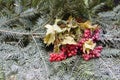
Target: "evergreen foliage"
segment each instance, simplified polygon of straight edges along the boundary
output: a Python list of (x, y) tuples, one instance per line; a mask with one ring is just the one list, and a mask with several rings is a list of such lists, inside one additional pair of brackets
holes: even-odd
[[(38, 51), (40, 51), (38, 43), (40, 42), (35, 40), (38, 38), (42, 40), (44, 36), (46, 31), (44, 27), (46, 23), (53, 23), (56, 17), (57, 18), (65, 19), (69, 16), (71, 15), (75, 17), (79, 17), (85, 20), (89, 19), (93, 21), (93, 24), (96, 23), (100, 25), (103, 31), (101, 33), (101, 38), (99, 44), (104, 45), (105, 48), (102, 53), (102, 58), (94, 60), (89, 60), (91, 61), (86, 62), (77, 57), (75, 58), (77, 59), (72, 58), (62, 62), (58, 63), (53, 63), (49, 65), (53, 67), (53, 73), (47, 75), (47, 76), (58, 75), (60, 76), (62, 80), (63, 75), (70, 72), (72, 74), (68, 75), (69, 80), (73, 79), (71, 78), (73, 75), (74, 79), (73, 80), (79, 79), (80, 80), (118, 80), (117, 78), (105, 62), (103, 58), (106, 57), (115, 57), (115, 58), (120, 56), (120, 9), (119, 0), (0, 0), (0, 42), (3, 43), (3, 42), (17, 46), (20, 45), (21, 47), (25, 47), (30, 43), (34, 42), (36, 44)], [(98, 77), (95, 73), (95, 72), (99, 72), (99, 69), (96, 69), (100, 66), (105, 66), (107, 67), (107, 71), (113, 76), (111, 77), (106, 76)], [(48, 68), (47, 63), (44, 58), (43, 54), (39, 54), (42, 59), (47, 73)], [(115, 2), (118, 1), (117, 3)]]

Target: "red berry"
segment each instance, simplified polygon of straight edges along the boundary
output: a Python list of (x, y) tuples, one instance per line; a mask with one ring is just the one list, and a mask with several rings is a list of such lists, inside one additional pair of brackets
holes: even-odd
[(93, 58), (93, 55), (91, 54), (88, 55), (90, 56), (88, 57)]
[(73, 55), (70, 53), (69, 52), (68, 57), (71, 57)]
[(77, 53), (77, 49), (76, 50), (75, 48), (74, 53)]
[(101, 50), (104, 48), (102, 46), (98, 46), (94, 49)]
[(61, 58), (59, 57), (58, 56), (57, 61), (61, 61)]
[(50, 56), (49, 60), (51, 63), (53, 61), (51, 57)]
[(99, 57), (101, 56), (100, 53), (98, 53), (94, 56)]
[(71, 50), (71, 54), (74, 54), (76, 52), (72, 51)]
[(95, 55), (93, 53), (92, 58), (95, 58)]
[(90, 60), (89, 59), (89, 57), (82, 58), (86, 61)]
[(88, 61), (90, 58), (89, 54), (82, 54), (83, 59), (86, 61)]

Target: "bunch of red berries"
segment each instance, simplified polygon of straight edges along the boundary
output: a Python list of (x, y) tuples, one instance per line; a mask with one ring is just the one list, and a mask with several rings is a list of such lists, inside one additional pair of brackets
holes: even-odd
[(91, 59), (92, 58), (96, 58), (100, 57), (100, 52), (102, 51), (103, 47), (102, 46), (98, 46), (93, 50), (91, 50), (89, 54), (85, 53), (86, 54), (82, 54), (83, 59), (87, 61)]
[(62, 53), (57, 54), (59, 53), (51, 53), (50, 55), (50, 59), (49, 57), (50, 62), (57, 61), (61, 61), (66, 59), (66, 54), (65, 56), (64, 52), (60, 52)]
[(95, 58), (100, 57), (100, 52), (102, 51), (103, 47), (102, 46), (98, 46), (92, 50), (88, 53), (84, 53), (83, 50), (83, 45), (88, 39), (92, 39), (93, 42), (95, 42), (99, 40), (100, 30), (101, 29), (96, 29), (93, 33), (93, 35), (89, 29), (88, 29), (84, 31), (83, 38), (78, 42), (78, 46), (80, 50), (81, 50), (83, 54), (82, 55), (83, 59), (87, 61), (88, 60), (92, 58)]
[(86, 38), (90, 38), (91, 37), (91, 33), (90, 29), (88, 29), (84, 30), (84, 32), (83, 37)]
[(89, 53), (85, 53), (83, 50), (83, 45), (86, 44), (84, 43), (90, 39), (90, 41), (91, 39), (93, 43), (94, 43), (99, 40), (100, 30), (101, 29), (96, 29), (93, 33), (90, 29), (86, 29), (85, 31), (84, 29), (84, 33), (82, 39), (79, 40), (77, 44), (78, 45), (68, 44), (67, 44), (61, 47), (61, 49), (60, 53), (51, 53), (50, 55), (50, 59), (48, 59), (52, 62), (56, 61), (60, 61), (64, 60), (69, 57), (71, 57), (77, 55), (78, 50), (80, 50), (82, 53), (82, 58), (87, 61), (93, 58), (97, 58), (100, 57), (100, 52), (102, 51), (103, 47), (102, 46), (98, 46), (94, 48), (94, 49), (89, 51)]
[(88, 38), (86, 39), (90, 38), (94, 41), (98, 41), (99, 40), (100, 30), (101, 29), (97, 29), (92, 33), (93, 32), (89, 29), (87, 29), (84, 31), (83, 38)]
[(78, 49), (77, 45), (70, 44), (72, 45), (68, 44), (65, 46), (61, 48), (63, 49), (61, 49), (67, 57), (71, 57), (76, 55), (78, 50), (76, 49)]
[(94, 35), (91, 37), (93, 41), (98, 41), (99, 40), (100, 30), (101, 29), (97, 29), (94, 31)]
[(64, 60), (68, 57), (71, 57), (76, 55), (77, 53), (77, 49), (79, 48), (75, 45), (70, 45), (68, 44), (66, 45), (61, 48), (61, 52), (59, 53), (51, 53), (50, 56), (49, 60), (52, 62), (55, 61), (60, 61)]

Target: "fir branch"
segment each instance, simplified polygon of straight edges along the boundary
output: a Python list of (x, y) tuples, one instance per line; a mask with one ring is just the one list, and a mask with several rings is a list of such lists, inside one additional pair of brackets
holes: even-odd
[(21, 13), (20, 12), (20, 17), (23, 18), (35, 17), (36, 14), (40, 14), (40, 12), (36, 9), (32, 8), (30, 9), (29, 9)]
[(95, 14), (99, 12), (99, 10), (100, 12), (103, 7), (104, 7), (105, 3), (101, 3), (97, 5), (92, 8), (92, 13)]
[(110, 48), (107, 48), (103, 49), (102, 53), (101, 53), (103, 57), (109, 57), (107, 58), (112, 57), (120, 57), (120, 50), (118, 49)]
[[(18, 32), (11, 31), (5, 30), (0, 30), (0, 33), (5, 34), (3, 33), (7, 33), (19, 35), (31, 35), (31, 33)], [(32, 33), (32, 35), (36, 36), (43, 35), (45, 33)]]
[(33, 33), (43, 27), (53, 19), (51, 18), (49, 19), (43, 24), (37, 28), (32, 31), (31, 33)]
[(9, 19), (5, 18), (7, 19), (1, 18), (3, 19), (1, 23), (0, 22), (0, 27), (5, 26), (7, 26), (11, 24), (16, 22), (18, 18), (19, 17), (15, 17), (11, 19)]
[(118, 80), (118, 79), (110, 68), (105, 62), (102, 58), (98, 59), (103, 63), (104, 67), (105, 65), (107, 69), (108, 69), (112, 76), (114, 80)]
[(31, 35), (35, 43), (37, 48), (40, 55), (39, 56), (42, 60), (44, 64), (46, 71), (45, 69), (46, 73), (46, 76), (47, 80), (49, 80), (48, 75), (49, 74), (48, 70), (47, 65), (43, 56), (40, 51), (39, 47), (33, 35)]
[(76, 61), (71, 71), (70, 78), (73, 74), (73, 72), (75, 68), (78, 63), (79, 59), (77, 57), (76, 60), (74, 61)]

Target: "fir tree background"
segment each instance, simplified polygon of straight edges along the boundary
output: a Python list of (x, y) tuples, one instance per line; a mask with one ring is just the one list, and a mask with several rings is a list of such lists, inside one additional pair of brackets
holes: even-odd
[[(120, 80), (120, 0), (0, 0), (0, 80), (54, 80)], [(71, 15), (76, 18), (80, 17), (82, 20), (87, 21), (85, 20), (90, 20), (94, 23), (98, 24), (101, 26), (102, 30), (99, 43), (100, 44), (104, 46), (101, 57), (97, 59), (93, 59), (87, 62), (82, 59), (78, 56), (73, 57), (68, 59), (64, 61), (52, 63), (48, 61), (49, 55), (50, 50), (51, 52), (51, 45), (50, 47), (46, 47), (46, 46), (43, 42), (43, 37), (45, 36), (46, 30), (44, 26), (49, 23), (52, 24), (56, 18), (58, 18), (66, 20), (70, 15)]]

